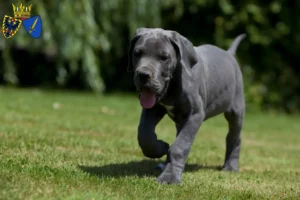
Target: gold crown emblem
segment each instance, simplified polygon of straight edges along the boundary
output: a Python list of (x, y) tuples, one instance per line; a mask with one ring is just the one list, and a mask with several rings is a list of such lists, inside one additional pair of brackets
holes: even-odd
[(30, 18), (31, 6), (33, 5), (31, 5), (27, 7), (28, 6), (23, 6), (22, 2), (19, 7), (17, 7), (13, 4), (12, 3), (13, 9), (13, 10), (15, 18), (22, 20), (24, 20)]

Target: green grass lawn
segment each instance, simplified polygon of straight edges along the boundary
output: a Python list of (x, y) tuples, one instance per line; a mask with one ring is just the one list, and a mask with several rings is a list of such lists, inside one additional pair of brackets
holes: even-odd
[[(182, 185), (160, 185), (156, 183), (155, 179), (159, 172), (154, 170), (154, 166), (163, 160), (151, 160), (144, 157), (137, 143), (137, 127), (141, 110), (137, 97), (124, 95), (97, 96), (87, 93), (63, 92), (55, 92), (35, 90), (21, 90), (0, 88), (1, 99), (0, 108), (0, 199), (143, 199), (249, 199), (300, 199), (300, 117), (294, 117), (277, 114), (246, 114), (244, 129), (239, 173), (218, 172), (217, 167), (223, 164), (227, 126), (225, 119), (221, 116), (206, 121), (200, 130), (192, 148), (182, 180)], [(175, 138), (175, 127), (169, 118), (165, 117), (158, 127), (157, 131), (159, 138), (172, 143)]]

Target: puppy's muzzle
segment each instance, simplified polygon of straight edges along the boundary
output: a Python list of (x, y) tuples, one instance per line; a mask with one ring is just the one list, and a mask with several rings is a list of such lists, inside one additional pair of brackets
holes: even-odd
[(140, 83), (144, 84), (148, 82), (151, 78), (151, 73), (148, 71), (143, 71), (137, 70), (136, 72), (139, 80), (140, 82)]

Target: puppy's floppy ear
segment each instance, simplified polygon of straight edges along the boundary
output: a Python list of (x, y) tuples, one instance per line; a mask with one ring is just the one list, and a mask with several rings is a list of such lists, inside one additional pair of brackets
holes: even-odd
[(149, 31), (149, 29), (147, 28), (139, 28), (138, 30), (137, 28), (135, 35), (132, 39), (130, 43), (129, 49), (128, 52), (128, 63), (127, 70), (128, 72), (132, 72), (133, 71), (132, 56), (133, 49), (135, 45), (135, 44), (137, 41), (141, 36), (142, 35)]
[(132, 56), (133, 49), (135, 45), (135, 44), (137, 41), (141, 36), (142, 35), (135, 35), (132, 39), (130, 43), (130, 44), (128, 52), (128, 63), (127, 70), (128, 72), (132, 72), (133, 71)]
[(198, 59), (192, 43), (189, 40), (178, 33), (174, 31), (170, 31), (166, 34), (169, 36), (170, 40), (174, 47), (178, 55), (178, 60), (182, 66), (189, 76), (192, 76), (192, 72), (191, 70), (194, 65), (198, 62)]

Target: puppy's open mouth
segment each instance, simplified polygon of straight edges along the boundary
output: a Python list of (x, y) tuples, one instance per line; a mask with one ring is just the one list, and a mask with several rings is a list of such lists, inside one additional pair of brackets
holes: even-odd
[(146, 109), (152, 108), (155, 105), (156, 101), (156, 93), (151, 90), (147, 88), (143, 87), (144, 88), (141, 88), (139, 97), (141, 106)]

